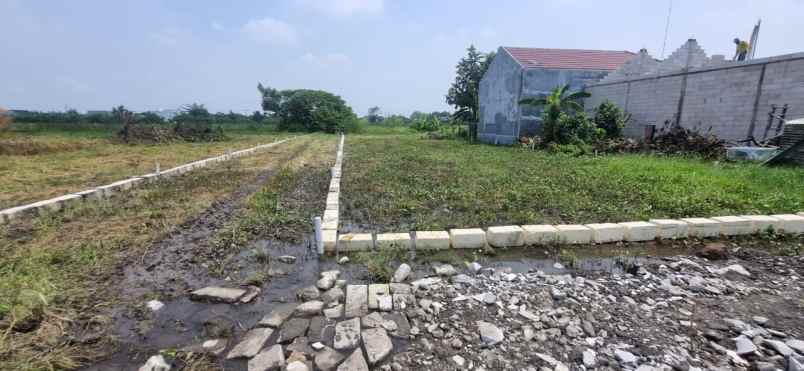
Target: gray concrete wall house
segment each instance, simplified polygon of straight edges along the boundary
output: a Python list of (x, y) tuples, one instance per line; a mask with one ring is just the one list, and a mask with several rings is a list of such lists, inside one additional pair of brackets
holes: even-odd
[(582, 90), (589, 84), (596, 82), (634, 57), (634, 53), (622, 51), (555, 49), (500, 47), (494, 60), (480, 83), (480, 95), (479, 99), (480, 121), (478, 127), (478, 139), (483, 142), (497, 144), (511, 144), (517, 141), (520, 136), (539, 134), (541, 126), (541, 109), (517, 104), (521, 99), (549, 94), (551, 90), (557, 86), (568, 84), (572, 90)]
[(633, 118), (624, 131), (627, 136), (643, 138), (645, 125), (656, 125), (659, 129), (667, 122), (708, 132), (728, 141), (742, 140), (752, 136), (757, 139), (763, 139), (765, 128), (772, 105), (788, 105), (787, 119), (804, 118), (804, 53), (792, 54), (740, 62), (728, 61), (721, 55), (714, 55), (710, 58), (694, 39), (690, 39), (664, 61), (656, 61), (643, 49), (636, 58), (626, 63), (599, 82), (588, 85), (586, 90), (593, 95), (584, 102), (587, 108), (593, 107), (605, 100), (614, 102), (631, 114)]

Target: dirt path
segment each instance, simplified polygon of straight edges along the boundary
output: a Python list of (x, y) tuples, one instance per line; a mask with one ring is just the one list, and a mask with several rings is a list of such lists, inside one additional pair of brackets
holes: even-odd
[[(318, 273), (317, 255), (312, 250), (307, 234), (287, 239), (255, 239), (237, 251), (227, 251), (216, 248), (212, 242), (217, 234), (227, 231), (226, 226), (242, 217), (247, 199), (265, 187), (282, 171), (289, 169), (296, 174), (293, 190), (281, 196), (299, 207), (308, 207), (320, 200), (322, 210), (328, 180), (328, 168), (334, 159), (334, 147), (330, 141), (302, 139), (303, 143), (262, 170), (253, 182), (243, 184), (233, 193), (224, 199), (218, 201), (198, 216), (186, 222), (124, 268), (119, 275), (121, 281), (117, 286), (124, 303), (112, 309), (116, 347), (107, 352), (113, 356), (88, 366), (86, 370), (137, 370), (149, 356), (164, 350), (177, 349), (194, 343), (197, 339), (213, 336), (231, 336), (240, 332), (245, 324), (255, 322), (279, 303), (293, 300), (295, 291), (314, 282)], [(268, 274), (259, 296), (248, 304), (236, 305), (191, 301), (187, 295), (190, 290), (208, 286), (238, 287), (241, 278), (255, 273)], [(183, 365), (193, 369), (245, 369), (243, 362), (218, 362), (205, 358), (187, 360)], [(165, 306), (156, 312), (149, 310), (144, 303), (151, 299), (159, 299)], [(296, 260), (291, 265), (276, 260), (278, 256), (293, 256)], [(210, 268), (217, 263), (226, 268), (213, 274)], [(264, 251), (269, 257), (261, 256)]]

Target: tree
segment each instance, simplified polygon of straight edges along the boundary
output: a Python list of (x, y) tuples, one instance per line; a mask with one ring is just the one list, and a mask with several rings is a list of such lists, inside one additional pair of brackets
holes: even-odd
[(479, 120), (479, 89), (480, 81), (493, 60), (495, 53), (483, 54), (478, 52), (474, 46), (471, 44), (467, 51), (467, 56), (461, 59), (456, 66), (456, 76), (446, 96), (446, 102), (455, 107), (456, 111), (454, 115), (457, 118), (466, 121), (470, 123), (470, 129), (472, 138), (476, 138), (476, 125)]
[(528, 105), (538, 107), (543, 107), (542, 118), (542, 133), (544, 143), (554, 142), (563, 143), (567, 136), (562, 130), (561, 122), (567, 120), (559, 120), (562, 114), (574, 115), (576, 112), (583, 111), (583, 105), (580, 103), (582, 99), (590, 96), (590, 94), (583, 91), (573, 92), (568, 94), (569, 85), (560, 86), (556, 86), (550, 94), (545, 96), (534, 98), (528, 98), (520, 100), (518, 104)]
[(383, 121), (383, 117), (381, 113), (380, 107), (376, 106), (369, 108), (367, 118), (368, 122), (374, 124), (379, 123)]
[(286, 130), (302, 130), (310, 132), (323, 131), (331, 133), (347, 131), (356, 125), (357, 118), (350, 107), (338, 96), (324, 91), (302, 89), (302, 90), (283, 91), (282, 95), (286, 97), (278, 108), (277, 114), (280, 119), (279, 128)]
[(285, 97), (282, 92), (276, 89), (264, 86), (260, 83), (258, 83), (258, 90), (261, 94), (262, 98), (261, 105), (264, 112), (278, 113), (280, 107), (282, 104)]
[(622, 131), (626, 124), (630, 119), (630, 115), (626, 113), (619, 107), (615, 104), (607, 100), (605, 100), (595, 109), (594, 122), (597, 127), (604, 130), (607, 138), (616, 138), (622, 136)]

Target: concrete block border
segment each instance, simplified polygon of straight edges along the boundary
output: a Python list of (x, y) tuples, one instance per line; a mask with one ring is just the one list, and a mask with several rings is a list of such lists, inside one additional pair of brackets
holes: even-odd
[(367, 242), (365, 234), (355, 235), (343, 235), (339, 237), (337, 232), (339, 223), (339, 201), (342, 164), (345, 139), (345, 135), (341, 134), (336, 153), (336, 159), (334, 165), (331, 169), (331, 179), (328, 193), (326, 199), (326, 206), (323, 214), (322, 233), (323, 248), (325, 252), (334, 252), (338, 244), (342, 239), (344, 248), (349, 248), (352, 244), (356, 250), (367, 249), (373, 245), (373, 238), (369, 233)]
[(452, 229), (448, 231), (423, 231), (375, 234), (369, 233), (351, 233), (338, 236), (336, 230), (328, 230), (331, 240), (327, 252), (347, 252), (373, 250), (381, 248), (392, 248), (426, 250), (435, 250), (494, 247), (513, 247), (537, 245), (566, 244), (572, 245), (648, 241), (659, 239), (672, 240), (691, 237), (706, 238), (747, 235), (764, 232), (771, 229), (778, 233), (793, 234), (804, 234), (804, 211), (793, 214), (723, 216), (707, 218), (653, 219), (649, 221), (634, 221), (618, 223), (595, 223), (583, 225), (525, 225), (493, 226), (485, 229), (477, 228)]
[(18, 219), (35, 215), (43, 211), (58, 211), (78, 203), (108, 198), (118, 193), (153, 182), (160, 178), (167, 178), (180, 175), (196, 169), (203, 168), (218, 162), (222, 162), (257, 153), (296, 138), (290, 137), (278, 141), (233, 152), (229, 152), (223, 155), (196, 161), (166, 170), (137, 176), (78, 192), (11, 208), (0, 210), (0, 224), (5, 224)]

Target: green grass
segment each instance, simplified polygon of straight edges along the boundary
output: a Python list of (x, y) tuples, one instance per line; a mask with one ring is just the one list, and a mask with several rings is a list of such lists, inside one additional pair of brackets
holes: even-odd
[(518, 148), (465, 143), (460, 141), (422, 139), (421, 135), (347, 135), (341, 214), (342, 222), (380, 231), (420, 230), (513, 224), (614, 222), (669, 217), (711, 216), (756, 213), (784, 213), (804, 211), (804, 194), (798, 185), (804, 184), (804, 168), (768, 168), (746, 163), (713, 162), (687, 157), (662, 157), (647, 155), (616, 155), (576, 157)]
[(90, 129), (78, 130), (29, 128), (12, 126), (12, 130), (0, 132), (0, 190), (0, 209), (42, 200), (95, 187), (134, 176), (153, 172), (158, 162), (162, 170), (196, 160), (223, 154), (228, 150), (237, 150), (275, 141), (289, 134), (258, 131), (249, 131), (247, 127), (226, 132), (230, 140), (210, 143), (176, 143), (157, 145), (135, 144), (123, 144), (115, 140), (113, 130)]

